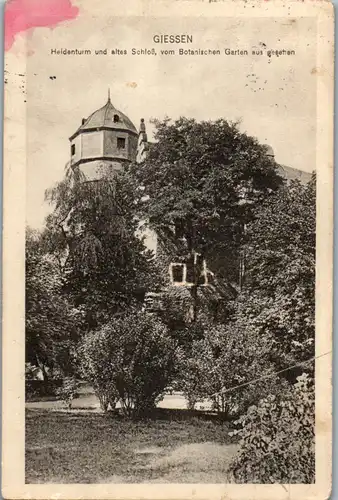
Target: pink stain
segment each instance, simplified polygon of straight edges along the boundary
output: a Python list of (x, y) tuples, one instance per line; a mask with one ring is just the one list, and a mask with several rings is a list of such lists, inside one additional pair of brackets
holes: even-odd
[(9, 50), (13, 44), (17, 34), (36, 27), (53, 27), (59, 23), (68, 20), (73, 19), (78, 15), (79, 9), (71, 4), (71, 0), (8, 0), (5, 7), (5, 50)]

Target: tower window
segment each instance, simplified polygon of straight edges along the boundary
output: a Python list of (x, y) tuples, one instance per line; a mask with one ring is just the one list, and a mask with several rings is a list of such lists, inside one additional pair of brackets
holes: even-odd
[(75, 155), (75, 144), (72, 144), (71, 147), (71, 154), (72, 156)]
[(114, 124), (115, 123), (119, 122), (119, 116), (116, 114), (115, 113), (113, 120), (114, 120)]
[(120, 149), (125, 149), (125, 138), (121, 138), (119, 136), (117, 139), (117, 148)]

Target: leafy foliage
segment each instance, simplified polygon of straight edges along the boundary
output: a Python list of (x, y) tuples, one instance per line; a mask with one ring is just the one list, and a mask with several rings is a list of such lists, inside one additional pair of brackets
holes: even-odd
[(48, 222), (51, 228), (58, 227), (63, 233), (68, 246), (68, 255), (64, 268), (64, 288), (72, 304), (84, 312), (84, 330), (89, 330), (107, 322), (117, 312), (141, 303), (148, 288), (156, 291), (159, 281), (156, 265), (151, 252), (147, 251), (142, 240), (135, 235), (138, 225), (135, 210), (136, 202), (139, 195), (136, 185), (132, 183), (131, 178), (122, 172), (95, 182), (86, 183), (73, 181), (72, 185), (68, 177), (53, 190), (46, 194), (48, 198), (55, 206), (55, 210)]
[(239, 434), (241, 449), (231, 464), (230, 470), (236, 482), (247, 483), (313, 483), (315, 479), (315, 444), (314, 440), (315, 432), (315, 399), (313, 382), (305, 373), (303, 375), (297, 378), (297, 383), (278, 396), (269, 395), (255, 406), (250, 407), (247, 413), (240, 418), (236, 424), (241, 428), (232, 434)]
[[(92, 384), (104, 411), (120, 402), (124, 415), (136, 417), (147, 415), (170, 384), (183, 391), (192, 409), (199, 400), (209, 399), (217, 411), (232, 415), (243, 415), (238, 421), (241, 450), (232, 465), (233, 478), (239, 482), (310, 482), (314, 480), (314, 396), (312, 384), (313, 365), (306, 363), (314, 354), (315, 268), (315, 176), (306, 187), (296, 182), (286, 187), (278, 175), (275, 162), (255, 139), (239, 132), (237, 125), (222, 120), (198, 123), (194, 120), (181, 118), (173, 123), (168, 120), (157, 122), (156, 140), (143, 163), (97, 182), (85, 183), (78, 172), (67, 171), (64, 180), (46, 195), (55, 208), (42, 235), (27, 234), (27, 361), (72, 374), (74, 345), (82, 335), (75, 354), (82, 377)], [(222, 281), (202, 289), (192, 277), (193, 287), (153, 295), (160, 303), (154, 316), (141, 310), (146, 291), (159, 292), (163, 283), (157, 264), (136, 234), (141, 218), (146, 219), (159, 237), (159, 257), (166, 271), (173, 256), (186, 263), (198, 253), (199, 267), (205, 259)], [(59, 395), (70, 403), (75, 391), (72, 379), (66, 379)], [(239, 263), (245, 268), (245, 279), (239, 294), (237, 288)], [(285, 369), (298, 364), (296, 369)]]
[(145, 414), (154, 407), (155, 403), (161, 396), (166, 386), (170, 383), (173, 376), (177, 352), (176, 343), (171, 337), (166, 327), (152, 315), (135, 310), (121, 316), (115, 316), (110, 323), (95, 332), (86, 335), (79, 349), (79, 360), (83, 377), (91, 382), (100, 400), (110, 402), (113, 398), (115, 406), (117, 398), (121, 404), (123, 412), (128, 416), (140, 416)]
[(194, 341), (191, 350), (190, 355), (184, 357), (182, 365), (182, 377), (180, 387), (183, 391), (183, 393), (187, 400), (189, 409), (194, 409), (197, 402), (211, 397), (211, 394), (222, 389), (222, 381), (217, 377), (223, 375), (218, 371), (217, 363), (218, 359), (216, 357), (212, 346), (206, 337), (202, 339)]
[(256, 220), (248, 227), (247, 264), (245, 291), (239, 302), (237, 316), (237, 325), (258, 340), (263, 338), (268, 347), (267, 354), (278, 370), (306, 360), (314, 355), (315, 313), (315, 245), (316, 227), (315, 176), (307, 185), (303, 186), (296, 182), (289, 187), (281, 190), (269, 200), (258, 214)]
[[(264, 394), (277, 395), (285, 390), (304, 370), (312, 375), (314, 364), (306, 362), (314, 356), (315, 272), (315, 177), (306, 187), (296, 183), (286, 186), (270, 198), (257, 213), (257, 218), (247, 225), (246, 242), (246, 279), (244, 291), (228, 306), (227, 316), (215, 323), (210, 317), (200, 318), (190, 338), (191, 349), (186, 349), (182, 362), (180, 386), (193, 406), (198, 401), (219, 392), (218, 401), (213, 397), (215, 407), (233, 415), (245, 413), (250, 405), (256, 404)], [(270, 375), (294, 365), (298, 365), (281, 373), (280, 378)], [(253, 384), (248, 382), (260, 379)]]
[(72, 405), (72, 402), (77, 392), (78, 387), (78, 383), (74, 377), (65, 377), (62, 384), (56, 391), (56, 395), (67, 404), (68, 408), (70, 409)]
[(62, 293), (62, 281), (58, 265), (51, 255), (44, 251), (41, 234), (28, 228), (26, 234), (26, 348), (26, 361), (31, 364), (40, 367), (45, 378), (48, 378), (48, 371), (60, 370), (64, 373), (73, 373), (72, 355), (74, 343), (77, 338), (77, 311), (71, 308)]
[[(296, 182), (281, 190), (264, 205), (253, 223), (248, 226), (246, 254), (247, 258), (247, 269), (245, 289), (238, 299), (232, 320), (227, 326), (228, 336), (234, 331), (236, 336), (236, 349), (231, 353), (236, 375), (241, 383), (255, 382), (240, 390), (243, 415), (237, 423), (243, 428), (239, 433), (242, 438), (240, 451), (231, 468), (237, 482), (254, 482), (309, 483), (314, 481), (314, 389), (313, 385), (314, 363), (309, 362), (314, 355), (315, 316), (315, 175), (312, 179), (305, 187)], [(282, 370), (279, 377), (269, 375)], [(269, 396), (258, 403), (264, 393)], [(254, 379), (269, 377), (258, 382)], [(246, 410), (249, 404), (255, 405)]]
[(249, 385), (233, 390), (232, 389), (262, 375), (274, 372), (271, 364), (267, 366), (263, 353), (268, 351), (268, 345), (264, 344), (264, 341), (258, 342), (249, 335), (244, 337), (242, 332), (232, 329), (229, 325), (210, 322), (210, 317), (204, 316), (194, 326), (194, 337), (190, 349), (185, 349), (184, 355), (181, 359), (180, 381), (179, 386), (184, 393), (191, 407), (195, 406), (197, 402), (208, 400), (211, 407), (215, 410), (222, 413), (226, 416), (233, 416), (243, 413), (249, 405), (255, 403), (260, 399), (261, 395), (266, 393), (275, 394), (287, 385), (282, 382), (277, 386), (274, 378), (267, 378), (253, 385)]
[[(219, 268), (230, 281), (238, 282), (238, 250), (243, 234), (243, 225), (251, 220), (256, 208), (269, 193), (277, 189), (283, 180), (278, 176), (275, 162), (267, 155), (265, 147), (258, 144), (256, 140), (239, 132), (237, 125), (222, 120), (199, 123), (192, 119), (181, 118), (172, 123), (169, 119), (160, 122), (156, 120), (156, 142), (151, 146), (147, 159), (141, 164), (134, 167), (133, 173), (138, 183), (144, 187), (144, 196), (139, 206), (143, 215), (148, 219), (150, 225), (167, 244), (174, 239), (180, 253), (195, 251), (208, 258), (208, 263), (216, 258)], [(183, 240), (185, 245), (179, 247)]]

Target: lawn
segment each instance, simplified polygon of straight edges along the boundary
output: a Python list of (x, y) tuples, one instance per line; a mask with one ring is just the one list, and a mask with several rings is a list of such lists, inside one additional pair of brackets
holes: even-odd
[(233, 438), (228, 437), (229, 424), (202, 415), (199, 418), (184, 410), (159, 410), (158, 419), (135, 422), (107, 414), (74, 411), (66, 412), (38, 408), (26, 410), (26, 483), (135, 483), (140, 482), (223, 483), (228, 481), (227, 469), (230, 461), (236, 452), (237, 445)]

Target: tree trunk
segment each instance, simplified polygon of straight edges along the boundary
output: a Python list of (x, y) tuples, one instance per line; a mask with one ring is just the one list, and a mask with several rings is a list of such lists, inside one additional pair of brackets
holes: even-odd
[(198, 303), (197, 305), (198, 299), (198, 287), (199, 286), (195, 285), (190, 288), (190, 292), (192, 299), (191, 315), (191, 319), (194, 323), (195, 322), (197, 318), (198, 308)]
[(37, 365), (40, 369), (42, 373), (43, 379), (46, 382), (48, 382), (48, 374), (46, 370), (46, 368), (43, 362), (42, 363), (37, 355), (35, 356), (36, 360), (36, 363)]
[(49, 378), (47, 373), (46, 368), (44, 364), (42, 364), (42, 368), (40, 369), (42, 369), (43, 377), (45, 382), (48, 382)]
[(239, 286), (241, 292), (244, 286), (246, 267), (246, 261), (245, 246), (246, 224), (243, 224), (242, 231), (242, 248), (240, 251), (239, 273)]
[(192, 411), (196, 409), (195, 408), (197, 400), (192, 396), (188, 396), (187, 399), (187, 409)]
[(105, 413), (107, 412), (108, 408), (108, 400), (105, 394), (102, 394), (99, 398), (101, 410)]
[(109, 402), (110, 408), (111, 410), (115, 410), (116, 408), (117, 400), (118, 402), (117, 398), (109, 398)]

